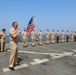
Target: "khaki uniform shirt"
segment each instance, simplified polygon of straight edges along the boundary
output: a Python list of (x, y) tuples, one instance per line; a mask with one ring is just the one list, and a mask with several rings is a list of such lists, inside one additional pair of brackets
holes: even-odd
[(54, 32), (52, 30), (51, 35), (52, 36), (54, 37)]
[(0, 39), (5, 39), (6, 37), (6, 32), (5, 34), (2, 30), (2, 32), (0, 32)]
[(15, 37), (15, 34), (18, 32), (12, 27), (9, 32), (10, 37), (10, 41), (18, 42), (19, 40), (19, 36)]
[(70, 33), (66, 32), (66, 36), (69, 36), (69, 34)]
[(63, 33), (62, 31), (61, 36), (64, 36), (64, 32)]
[(31, 37), (35, 37), (35, 35), (36, 35), (34, 31), (31, 32)]
[(38, 36), (42, 38), (43, 37), (43, 33), (41, 32), (40, 31), (38, 35), (40, 35)]
[(28, 36), (27, 31), (23, 31), (22, 34), (22, 38), (24, 38)]
[(59, 36), (59, 32), (56, 32), (56, 36)]
[(46, 31), (46, 37), (50, 37), (50, 32), (48, 31)]
[(76, 37), (76, 33), (74, 33), (75, 38)]
[(1, 38), (1, 31), (0, 33), (0, 40)]

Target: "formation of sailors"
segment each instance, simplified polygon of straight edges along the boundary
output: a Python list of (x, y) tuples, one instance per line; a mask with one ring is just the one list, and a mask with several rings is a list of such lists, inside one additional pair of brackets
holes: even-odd
[[(51, 38), (51, 42), (53, 44), (55, 43), (55, 33), (54, 33), (54, 30), (53, 29), (51, 33), (49, 32), (49, 30), (47, 29), (45, 36), (46, 36), (46, 42), (44, 42), (48, 45), (50, 44), (50, 38)], [(66, 32), (66, 42), (69, 42), (69, 38), (70, 38), (70, 41), (76, 41), (76, 32), (74, 34), (72, 30), (70, 35), (69, 35), (69, 31)], [(61, 37), (61, 41), (63, 43), (64, 42), (64, 31), (62, 30), (61, 34), (60, 35), (58, 30), (56, 31), (56, 42), (59, 43), (60, 40), (59, 39)], [(26, 29), (25, 29), (22, 34), (22, 38), (24, 38), (23, 40), (23, 45), (25, 47), (29, 46), (27, 45), (27, 38), (28, 38), (28, 35)], [(39, 33), (38, 33), (38, 45), (40, 45), (41, 46), (43, 44), (43, 37), (44, 37), (42, 30), (39, 31)], [(32, 42), (31, 46), (35, 46), (36, 34), (34, 30), (31, 32), (31, 42)], [(24, 38), (25, 37), (25, 38)]]
[[(55, 42), (55, 35), (54, 37), (55, 34), (53, 29), (51, 33), (50, 33), (49, 29), (47, 29), (45, 34), (46, 38), (46, 42), (45, 42), (48, 46), (50, 43), (50, 37), (51, 39), (51, 43), (54, 44)], [(0, 52), (3, 52), (5, 49), (5, 44), (6, 32), (5, 34), (6, 29), (5, 28), (1, 30), (3, 31), (0, 32)], [(76, 32), (72, 33), (74, 32), (72, 30), (70, 35), (69, 36), (69, 31), (67, 31), (66, 34), (66, 42), (69, 42), (69, 37), (71, 42), (72, 40), (72, 42), (75, 41), (76, 41)], [(27, 41), (28, 37), (28, 34), (26, 29), (24, 27), (24, 31), (22, 33), (23, 47), (28, 47)], [(64, 40), (64, 31), (63, 29), (60, 35), (58, 29), (56, 32), (56, 43), (59, 43), (60, 40), (58, 39), (61, 38), (61, 41), (63, 44)], [(40, 30), (38, 34), (38, 45), (40, 45), (40, 47), (43, 43), (43, 38), (44, 36), (42, 30)], [(35, 46), (36, 34), (34, 30), (32, 31), (30, 37), (31, 35), (31, 43), (32, 41), (31, 46)]]

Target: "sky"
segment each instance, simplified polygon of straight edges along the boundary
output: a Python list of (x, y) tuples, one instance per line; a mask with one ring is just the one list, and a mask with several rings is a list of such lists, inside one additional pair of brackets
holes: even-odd
[(35, 31), (37, 35), (40, 29), (41, 29), (45, 35), (45, 33), (48, 28), (51, 33), (52, 29), (56, 30), (55, 31), (55, 33), (58, 29), (61, 34), (61, 30), (64, 30), (65, 34), (68, 29), (69, 33), (71, 33), (71, 31), (74, 31), (75, 33), (76, 29), (76, 0), (0, 0), (0, 30), (1, 32), (2, 28), (6, 28), (6, 33), (8, 36), (9, 32), (9, 31), (12, 26), (12, 22), (16, 21), (17, 23), (18, 21), (18, 29), (22, 30), (20, 31), (22, 32), (24, 28), (26, 28), (30, 19), (34, 14), (35, 18)]

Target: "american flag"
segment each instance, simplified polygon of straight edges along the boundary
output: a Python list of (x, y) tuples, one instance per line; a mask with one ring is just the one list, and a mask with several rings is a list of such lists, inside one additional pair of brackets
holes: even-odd
[(27, 27), (27, 31), (28, 35), (30, 35), (32, 30), (33, 30), (35, 26), (34, 21), (34, 16), (32, 16), (29, 22)]

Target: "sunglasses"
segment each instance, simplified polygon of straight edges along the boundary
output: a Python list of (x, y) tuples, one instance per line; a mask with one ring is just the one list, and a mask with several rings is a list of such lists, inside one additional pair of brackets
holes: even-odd
[(16, 26), (18, 26), (17, 24)]

